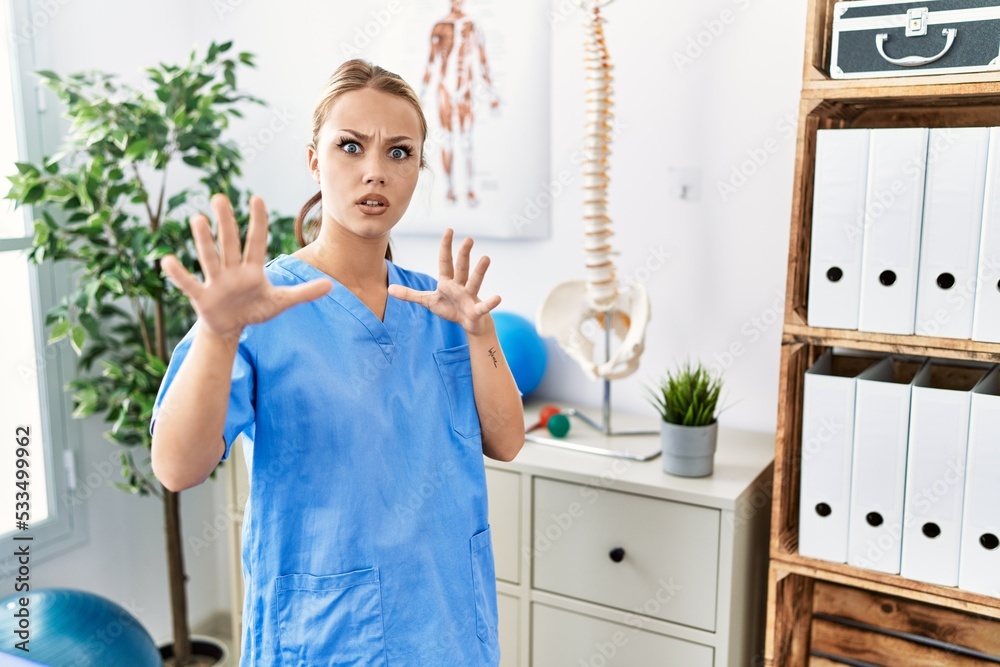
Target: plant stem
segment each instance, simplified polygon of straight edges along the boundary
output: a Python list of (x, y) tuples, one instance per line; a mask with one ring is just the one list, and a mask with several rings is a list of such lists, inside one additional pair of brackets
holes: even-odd
[(145, 325), (146, 318), (145, 313), (138, 298), (133, 296), (130, 299), (133, 308), (137, 315), (139, 326), (145, 349), (148, 354), (152, 354), (153, 352), (147, 329)]
[(155, 218), (153, 212), (149, 204), (149, 196), (146, 190), (138, 170), (137, 164), (132, 161), (132, 165), (135, 177), (139, 185), (140, 191), (144, 194), (143, 202), (150, 220), (154, 222)]
[[(151, 216), (150, 221), (151, 231), (155, 232), (158, 230), (159, 224), (163, 211), (167, 177), (167, 167), (164, 166), (162, 179), (161, 182), (161, 189), (155, 218)], [(167, 152), (166, 160), (169, 161), (171, 154)]]
[[(165, 319), (164, 308), (162, 298), (154, 300), (154, 325), (156, 341), (155, 344), (155, 353), (158, 358), (165, 363), (168, 362), (166, 347)], [(154, 270), (158, 276), (162, 272), (160, 259), (154, 260)]]
[(183, 553), (181, 547), (181, 533), (179, 503), (179, 494), (164, 488), (165, 523), (168, 561), (168, 576), (171, 602), (174, 640), (174, 666), (179, 667), (192, 664), (192, 659), (185, 588), (187, 579), (184, 569)]

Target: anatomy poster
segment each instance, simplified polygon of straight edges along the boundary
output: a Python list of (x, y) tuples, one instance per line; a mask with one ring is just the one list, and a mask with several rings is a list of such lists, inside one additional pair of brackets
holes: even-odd
[(395, 231), (401, 234), (439, 234), (449, 226), (459, 235), (500, 238), (546, 238), (549, 234), (551, 207), (549, 163), (549, 28), (546, 3), (527, 0), (398, 0), (386, 4), (369, 0), (373, 19), (380, 17), (370, 43), (356, 54), (399, 74), (418, 92), (429, 125), (425, 152), (429, 168), (423, 170), (407, 213)]

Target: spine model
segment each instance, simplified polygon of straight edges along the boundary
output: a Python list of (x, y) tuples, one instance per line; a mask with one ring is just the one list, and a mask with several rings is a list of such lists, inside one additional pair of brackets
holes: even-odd
[[(554, 337), (569, 357), (578, 363), (589, 378), (608, 381), (626, 377), (636, 371), (644, 346), (644, 338), (650, 315), (649, 297), (643, 282), (631, 281), (619, 288), (610, 240), (612, 220), (608, 214), (608, 196), (610, 149), (612, 134), (612, 66), (607, 48), (600, 8), (609, 4), (612, 0), (583, 0), (587, 16), (585, 25), (586, 109), (583, 179), (585, 280), (566, 280), (553, 288), (540, 306), (537, 319), (539, 335)], [(605, 385), (605, 406), (609, 405), (610, 388)], [(594, 354), (602, 350), (601, 361)]]
[(584, 149), (585, 157), (583, 174), (584, 180), (584, 248), (586, 268), (586, 294), (590, 305), (600, 313), (612, 308), (618, 295), (615, 266), (611, 258), (613, 252), (609, 239), (611, 235), (611, 218), (607, 215), (609, 177), (608, 173), (611, 137), (613, 66), (606, 46), (603, 28), (605, 20), (601, 15), (598, 3), (594, 2), (586, 26), (585, 58), (587, 87), (586, 94), (586, 115)]

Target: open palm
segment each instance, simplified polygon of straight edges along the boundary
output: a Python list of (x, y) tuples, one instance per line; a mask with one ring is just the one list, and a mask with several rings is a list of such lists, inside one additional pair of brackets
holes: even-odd
[(265, 204), (256, 194), (250, 199), (250, 221), (244, 248), (241, 252), (238, 228), (230, 201), (224, 194), (215, 194), (210, 201), (216, 217), (218, 233), (218, 250), (213, 239), (207, 216), (200, 214), (193, 216), (190, 222), (200, 264), (205, 280), (201, 282), (184, 268), (175, 255), (166, 255), (161, 262), (164, 273), (188, 298), (197, 314), (202, 328), (235, 341), (245, 326), (269, 320), (292, 306), (319, 298), (330, 291), (331, 283), (323, 279), (317, 279), (300, 285), (276, 287), (270, 283), (265, 273), (268, 220)]
[(389, 296), (420, 304), (439, 317), (460, 324), (469, 335), (479, 335), (485, 331), (489, 318), (485, 316), (499, 304), (501, 299), (498, 294), (482, 300), (478, 295), (490, 261), (486, 255), (480, 258), (474, 270), (470, 271), (470, 256), (474, 240), (466, 238), (459, 248), (457, 259), (453, 260), (452, 250), (453, 230), (448, 229), (442, 237), (439, 255), (439, 275), (437, 289), (433, 291), (419, 291), (399, 285), (389, 285)]

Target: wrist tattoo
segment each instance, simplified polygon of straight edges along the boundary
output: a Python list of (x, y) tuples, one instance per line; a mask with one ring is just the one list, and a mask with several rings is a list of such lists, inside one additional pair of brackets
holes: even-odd
[(495, 349), (496, 348), (492, 347), (488, 350), (488, 352), (490, 356), (493, 361), (495, 369), (497, 366), (498, 368), (498, 363), (495, 354)]

